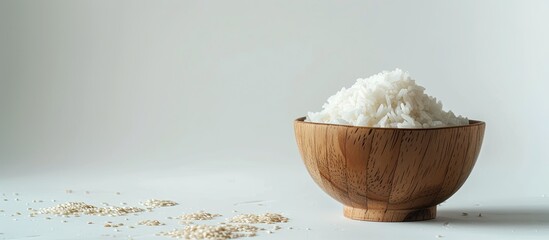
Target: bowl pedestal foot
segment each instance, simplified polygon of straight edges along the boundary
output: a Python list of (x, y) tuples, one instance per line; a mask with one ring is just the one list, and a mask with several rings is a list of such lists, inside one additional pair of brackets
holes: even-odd
[(366, 221), (383, 222), (398, 222), (419, 221), (433, 219), (436, 217), (436, 206), (418, 209), (387, 210), (383, 209), (369, 209), (355, 208), (347, 206), (344, 206), (344, 216), (351, 219), (358, 220)]

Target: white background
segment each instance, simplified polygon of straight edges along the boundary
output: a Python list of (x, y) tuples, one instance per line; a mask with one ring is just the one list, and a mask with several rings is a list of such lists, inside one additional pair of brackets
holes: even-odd
[[(33, 199), (60, 200), (119, 201), (112, 192), (121, 191), (127, 202), (159, 197), (168, 197), (182, 202), (178, 213), (161, 213), (171, 217), (192, 209), (212, 209), (230, 215), (234, 203), (261, 200), (263, 205), (251, 204), (249, 211), (269, 210), (288, 213), (299, 232), (288, 230), (259, 238), (288, 239), (376, 236), (382, 238), (409, 236), (432, 238), (439, 234), (448, 239), (464, 237), (530, 238), (545, 239), (549, 234), (549, 129), (547, 121), (549, 117), (549, 3), (545, 1), (182, 1), (0, 1), (0, 192), (10, 201), (0, 202), (0, 238), (11, 239), (34, 235), (41, 239), (82, 238), (96, 239), (106, 229), (76, 223), (68, 229), (60, 222), (35, 224), (28, 217), (14, 221), (10, 215)], [(398, 67), (407, 71), (453, 112), (488, 123), (483, 148), (472, 174), (459, 192), (440, 208), (438, 220), (411, 224), (383, 224), (351, 221), (342, 218), (340, 205), (315, 187), (301, 162), (293, 136), (292, 120), (311, 111), (318, 111), (328, 96), (359, 78)], [(483, 218), (462, 218), (463, 211), (485, 212)], [(28, 234), (28, 226), (38, 226), (35, 234)], [(75, 189), (75, 195), (67, 195), (64, 189)], [(98, 195), (81, 195), (87, 189)], [(456, 228), (443, 227), (446, 221)], [(21, 201), (14, 201), (16, 191)]]

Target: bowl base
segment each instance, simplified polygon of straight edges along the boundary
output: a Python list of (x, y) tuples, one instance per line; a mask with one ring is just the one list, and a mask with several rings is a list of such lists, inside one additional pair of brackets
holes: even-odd
[(426, 208), (416, 209), (389, 210), (379, 209), (369, 209), (355, 208), (347, 206), (344, 206), (344, 216), (351, 219), (358, 220), (366, 221), (383, 222), (399, 222), (418, 221), (434, 219), (436, 216), (436, 206)]

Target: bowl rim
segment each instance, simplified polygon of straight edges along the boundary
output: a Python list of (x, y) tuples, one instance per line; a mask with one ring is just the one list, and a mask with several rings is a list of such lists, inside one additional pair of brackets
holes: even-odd
[(442, 127), (420, 128), (393, 128), (377, 127), (359, 126), (339, 124), (323, 123), (311, 122), (307, 122), (305, 121), (306, 117), (304, 116), (298, 118), (294, 120), (294, 123), (306, 124), (319, 125), (332, 126), (350, 128), (372, 129), (379, 130), (410, 130), (417, 131), (438, 130), (456, 128), (463, 128), (480, 126), (484, 126), (485, 122), (484, 121), (469, 119), (469, 123), (468, 125), (446, 126)]

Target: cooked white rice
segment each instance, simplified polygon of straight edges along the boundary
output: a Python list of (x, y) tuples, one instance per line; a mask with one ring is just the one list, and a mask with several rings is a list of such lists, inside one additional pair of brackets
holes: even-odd
[(425, 88), (418, 86), (408, 73), (398, 69), (390, 72), (385, 71), (364, 79), (358, 79), (355, 84), (348, 89), (344, 88), (329, 98), (323, 106), (323, 110), (319, 112), (309, 112), (305, 121), (313, 122), (362, 126), (396, 128), (425, 128), (464, 125), (468, 124), (468, 118), (457, 116), (451, 111), (446, 112), (442, 108), (442, 103), (435, 98), (424, 93)]

